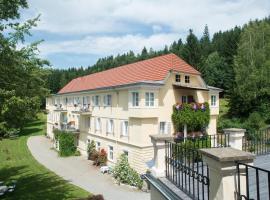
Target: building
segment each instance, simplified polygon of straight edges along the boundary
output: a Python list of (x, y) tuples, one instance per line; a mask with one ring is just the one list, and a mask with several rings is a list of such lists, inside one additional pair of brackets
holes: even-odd
[(200, 103), (209, 102), (210, 106), (211, 118), (208, 128), (208, 134), (216, 134), (216, 125), (219, 112), (219, 95), (220, 89), (207, 86), (198, 71), (174, 54), (165, 55), (111, 69), (101, 72), (77, 78), (70, 82), (56, 94), (47, 98), (46, 107), (48, 111), (47, 128), (47, 133), (49, 137), (53, 138), (53, 128), (62, 128), (71, 127), (79, 132), (78, 137), (78, 149), (86, 155), (87, 143), (94, 140), (98, 149), (103, 148), (107, 150), (109, 163), (115, 163), (119, 155), (123, 153), (127, 154), (130, 165), (138, 171), (142, 173), (153, 163), (153, 147), (149, 135), (154, 134), (173, 134), (174, 132), (171, 121), (172, 107), (176, 102), (185, 102), (194, 101)]

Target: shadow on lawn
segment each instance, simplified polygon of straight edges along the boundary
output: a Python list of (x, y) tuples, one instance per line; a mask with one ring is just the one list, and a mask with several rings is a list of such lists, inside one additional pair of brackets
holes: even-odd
[(7, 193), (2, 199), (9, 200), (17, 199), (24, 200), (33, 200), (46, 199), (53, 200), (70, 199), (77, 198), (71, 194), (73, 189), (71, 185), (65, 183), (67, 182), (56, 177), (52, 177), (52, 175), (47, 173), (35, 174), (31, 173), (31, 171), (27, 170), (27, 166), (16, 167), (6, 168), (0, 169), (0, 180), (6, 182), (12, 180), (16, 180), (17, 182), (15, 191), (11, 193)]

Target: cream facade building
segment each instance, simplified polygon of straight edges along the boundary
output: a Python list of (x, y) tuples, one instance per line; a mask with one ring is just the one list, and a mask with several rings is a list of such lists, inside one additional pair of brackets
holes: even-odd
[(130, 165), (139, 172), (143, 173), (153, 165), (153, 147), (149, 135), (156, 134), (165, 134), (172, 135), (174, 132), (171, 120), (172, 106), (178, 102), (185, 102), (192, 101), (200, 103), (208, 102), (210, 106), (210, 122), (207, 130), (208, 134), (216, 134), (216, 129), (217, 119), (219, 112), (219, 95), (220, 89), (207, 86), (202, 78), (200, 73), (186, 63), (174, 54), (170, 54), (119, 67), (105, 71), (79, 78), (73, 80), (58, 93), (47, 98), (46, 104), (46, 108), (48, 112), (47, 121), (47, 135), (53, 139), (53, 128), (63, 129), (67, 126), (72, 126), (78, 133), (78, 140), (77, 145), (82, 154), (86, 155), (87, 145), (91, 140), (95, 141), (97, 150), (104, 148), (107, 151), (109, 164), (114, 164), (122, 153), (127, 154)]

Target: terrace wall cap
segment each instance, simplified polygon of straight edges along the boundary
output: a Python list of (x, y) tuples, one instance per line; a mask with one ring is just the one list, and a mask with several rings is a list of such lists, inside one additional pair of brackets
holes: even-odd
[(158, 141), (162, 141), (169, 140), (169, 141), (173, 140), (173, 136), (169, 135), (161, 134), (153, 134), (155, 135), (150, 135), (150, 138), (153, 140)]
[(246, 129), (236, 128), (226, 128), (228, 129), (223, 129), (224, 132), (246, 132)]
[(253, 160), (255, 159), (255, 155), (251, 153), (242, 151), (240, 150), (229, 147), (225, 147), (227, 148), (211, 148), (199, 149), (203, 156), (206, 156), (220, 162), (227, 162), (240, 161), (249, 160)]

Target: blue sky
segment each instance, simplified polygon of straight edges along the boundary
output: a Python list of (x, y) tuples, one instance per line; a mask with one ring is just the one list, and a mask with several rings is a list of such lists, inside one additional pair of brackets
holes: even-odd
[(39, 47), (41, 57), (48, 59), (54, 68), (62, 68), (86, 66), (92, 65), (101, 57), (119, 54), (132, 50), (136, 53), (140, 52), (144, 46), (158, 50), (180, 38), (184, 40), (190, 28), (193, 29), (197, 36), (201, 35), (206, 23), (210, 29), (210, 34), (220, 30), (226, 30), (237, 25), (242, 25), (252, 19), (260, 19), (270, 15), (270, 0), (162, 0), (54, 0), (29, 0), (29, 9), (22, 11), (22, 20), (33, 18), (41, 13), (40, 21), (37, 27), (32, 30), (33, 37), (27, 38), (27, 42), (43, 39), (45, 40)]

